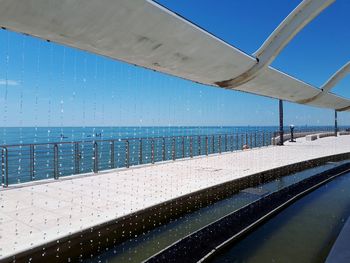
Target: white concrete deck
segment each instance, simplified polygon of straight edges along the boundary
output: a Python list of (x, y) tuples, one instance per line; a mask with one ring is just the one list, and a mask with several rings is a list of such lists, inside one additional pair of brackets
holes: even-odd
[(94, 175), (60, 180), (4, 190), (0, 190), (0, 258), (46, 243), (109, 220), (115, 219), (136, 211), (194, 191), (237, 178), (278, 167), (306, 160), (329, 155), (350, 152), (350, 136), (321, 138), (315, 141), (307, 141), (303, 138), (298, 139), (296, 143), (288, 143), (283, 147), (267, 147), (250, 150), (169, 162), (137, 167)]

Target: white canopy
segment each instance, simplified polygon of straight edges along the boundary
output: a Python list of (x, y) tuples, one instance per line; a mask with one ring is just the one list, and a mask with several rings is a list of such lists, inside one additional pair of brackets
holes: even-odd
[[(253, 79), (237, 87), (226, 86), (221, 83), (244, 73), (256, 64), (257, 60), (253, 57), (228, 44), (179, 16), (151, 1), (143, 0), (16, 0), (0, 0), (0, 26), (16, 31), (109, 57), (204, 84), (242, 91), (299, 103), (309, 98), (315, 97), (321, 90), (290, 76), (271, 67), (265, 68)], [(335, 109), (345, 109), (350, 106), (350, 100), (328, 93), (324, 95), (305, 103), (312, 106)]]

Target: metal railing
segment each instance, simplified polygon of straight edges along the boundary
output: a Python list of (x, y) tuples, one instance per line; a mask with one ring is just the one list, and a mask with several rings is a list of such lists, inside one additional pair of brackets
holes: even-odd
[(183, 136), (152, 137), (99, 140), (64, 142), (55, 142), (45, 143), (4, 145), (0, 146), (1, 152), (1, 182), (4, 188), (11, 184), (21, 183), (50, 178), (58, 179), (62, 176), (93, 172), (98, 173), (99, 171), (124, 167), (128, 168), (132, 166), (163, 161), (185, 158), (192, 158), (196, 156), (240, 150), (244, 148), (253, 148), (271, 145), (273, 136), (273, 132), (255, 132), (224, 134)]
[[(305, 137), (306, 135), (318, 133), (333, 133), (334, 135), (334, 127), (320, 127), (322, 128), (317, 127), (313, 127), (307, 128), (309, 127), (305, 127), (301, 128), (295, 128), (293, 134), (294, 132), (294, 138), (296, 138)], [(272, 145), (278, 145), (280, 140), (280, 131), (275, 131), (274, 133), (273, 131), (272, 141)], [(283, 134), (284, 134), (284, 141), (286, 141), (290, 140), (290, 135), (291, 135), (290, 131), (290, 127), (285, 126)], [(349, 129), (347, 127), (343, 127), (338, 129), (338, 132), (343, 132)]]

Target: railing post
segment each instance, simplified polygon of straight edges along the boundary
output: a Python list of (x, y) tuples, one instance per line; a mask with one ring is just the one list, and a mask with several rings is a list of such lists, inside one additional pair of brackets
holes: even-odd
[(1, 159), (1, 183), (4, 188), (5, 185), (5, 148), (2, 148)]
[(93, 171), (94, 173), (98, 173), (98, 145), (96, 141), (95, 140), (93, 147)]
[(227, 134), (225, 134), (225, 152), (227, 152)]
[(8, 150), (5, 146), (5, 148), (2, 148), (2, 186), (4, 187), (8, 187), (8, 155)]
[(74, 148), (75, 154), (75, 173), (78, 174), (80, 173), (80, 157), (81, 159), (80, 153), (80, 149), (79, 142), (77, 142), (73, 145), (75, 145), (75, 150)]
[(231, 152), (233, 152), (234, 146), (234, 136), (233, 133), (230, 137), (231, 143)]
[(201, 137), (199, 134), (198, 139), (198, 155), (201, 155)]
[(248, 140), (248, 135), (249, 134), (245, 133), (245, 145), (249, 145)]
[(183, 135), (182, 138), (182, 157), (185, 158), (185, 140)]
[(216, 136), (212, 135), (212, 153), (215, 153), (215, 137)]
[(143, 142), (142, 137), (139, 141), (139, 163), (142, 164), (143, 162)]
[(125, 158), (125, 164), (126, 168), (129, 168), (129, 157), (130, 147), (129, 140), (127, 140), (125, 141), (126, 145)]
[(221, 135), (219, 135), (218, 141), (219, 153), (221, 154), (222, 149), (221, 148)]
[(5, 173), (6, 187), (8, 187), (9, 183), (8, 174), (9, 176), (9, 167), (8, 163), (9, 159), (8, 154), (8, 148), (6, 148), (5, 155), (5, 164), (6, 168), (5, 169)]
[(205, 137), (205, 142), (206, 154), (208, 157), (208, 136)]
[(111, 167), (112, 169), (115, 168), (115, 141), (113, 140), (111, 140), (110, 147), (110, 157)]
[(173, 138), (172, 156), (174, 158), (172, 158), (174, 162), (176, 159), (176, 137)]
[(263, 141), (262, 146), (265, 146), (265, 132), (263, 130), (263, 135), (262, 139)]
[(162, 147), (162, 160), (165, 161), (166, 159), (166, 150), (165, 141), (165, 137), (163, 137), (162, 142), (163, 140)]
[(54, 144), (54, 149), (53, 147), (54, 153), (54, 157), (53, 166), (54, 176), (53, 174), (54, 179), (59, 179), (59, 158), (58, 153), (59, 155), (58, 149), (58, 145), (56, 144)]
[(249, 148), (253, 148), (253, 135), (254, 134), (250, 133), (250, 143)]
[(34, 172), (35, 167), (34, 162), (34, 145), (31, 144), (29, 147), (30, 147), (30, 179), (33, 180), (34, 180), (35, 174), (35, 170)]
[(254, 136), (254, 146), (256, 149), (257, 145), (257, 135), (255, 131)]
[(190, 136), (190, 157), (193, 158), (193, 138), (194, 137)]
[(237, 132), (236, 137), (236, 150), (239, 150), (239, 135)]
[(241, 150), (243, 150), (244, 142), (244, 134), (241, 134)]
[(152, 138), (151, 141), (151, 163), (154, 164), (154, 138)]

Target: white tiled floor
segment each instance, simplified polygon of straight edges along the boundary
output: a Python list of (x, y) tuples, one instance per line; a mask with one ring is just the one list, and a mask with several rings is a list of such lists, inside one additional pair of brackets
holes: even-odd
[(304, 138), (293, 144), (288, 143), (283, 147), (269, 147), (206, 157), (196, 158), (123, 170), (117, 170), (106, 173), (33, 185), (0, 191), (0, 258), (51, 241), (69, 234), (130, 213), (173, 198), (214, 185), (265, 170), (309, 159), (350, 151), (350, 136), (342, 136), (336, 138), (332, 137), (320, 139), (312, 142), (306, 142)]

